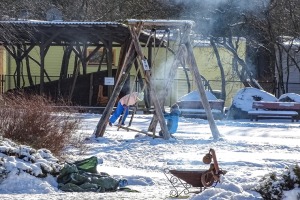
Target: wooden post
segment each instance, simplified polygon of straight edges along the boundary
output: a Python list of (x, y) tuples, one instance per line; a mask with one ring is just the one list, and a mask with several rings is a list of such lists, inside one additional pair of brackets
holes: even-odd
[[(183, 54), (187, 51), (185, 46), (184, 45), (180, 45), (176, 54), (174, 57), (174, 60), (170, 69), (167, 82), (166, 83), (163, 91), (161, 95), (160, 104), (162, 106), (165, 104), (165, 101), (169, 91), (172, 85), (173, 80), (174, 80), (179, 63), (178, 64), (179, 58), (183, 58)], [(157, 124), (158, 120), (156, 114), (153, 117), (151, 122), (148, 128), (148, 131), (152, 132), (155, 131)], [(164, 108), (160, 108), (162, 109)]]
[(111, 114), (116, 101), (119, 94), (124, 85), (125, 82), (128, 76), (128, 74), (132, 65), (132, 64), (136, 58), (137, 55), (134, 49), (134, 48), (133, 44), (131, 44), (129, 49), (124, 60), (125, 60), (122, 67), (122, 74), (120, 74), (119, 79), (118, 79), (112, 94), (104, 111), (101, 118), (98, 123), (94, 132), (95, 137), (103, 137), (110, 115)]
[(121, 90), (129, 74), (124, 72), (121, 76), (120, 80), (113, 91), (113, 92), (105, 109), (100, 120), (97, 125), (96, 130), (95, 128), (94, 135), (97, 137), (103, 137), (105, 131), (110, 115), (112, 112), (114, 105)]
[(205, 89), (203, 85), (199, 70), (197, 66), (196, 62), (191, 45), (189, 39), (188, 39), (185, 44), (188, 52), (189, 62), (190, 60), (190, 66), (196, 81), (197, 87), (198, 85), (198, 89), (201, 99), (201, 101), (205, 110), (212, 134), (215, 140), (219, 139), (221, 135), (220, 134), (214, 120), (209, 103), (206, 96)]
[[(112, 42), (111, 37), (107, 43), (108, 43), (107, 60), (107, 65), (108, 77), (112, 77), (112, 69), (113, 55)], [(114, 86), (108, 86), (108, 95), (109, 99), (112, 93), (113, 87)]]
[(21, 56), (22, 52), (21, 54), (22, 50), (21, 52), (21, 47), (18, 43), (17, 47), (16, 58), (17, 58), (16, 61), (16, 76), (17, 74), (16, 81), (16, 86), (19, 90), (21, 87), (21, 80), (20, 82), (21, 76), (21, 65), (22, 61)]
[[(170, 138), (170, 134), (168, 131), (168, 130), (162, 111), (161, 106), (157, 97), (157, 94), (151, 82), (151, 78), (150, 71), (146, 71), (143, 69), (145, 76), (147, 85), (150, 91), (151, 100), (153, 101), (155, 112), (161, 127), (163, 134), (163, 138), (167, 140)], [(144, 59), (144, 56), (142, 52), (142, 49), (138, 41), (138, 39), (137, 35), (134, 30), (134, 28), (135, 27), (131, 26), (130, 30), (132, 38), (135, 48), (136, 51), (140, 57), (140, 59)]]
[(90, 76), (89, 92), (89, 106), (93, 105), (92, 104), (93, 89), (93, 73), (91, 73)]
[(44, 63), (45, 59), (45, 54), (44, 49), (45, 51), (45, 47), (42, 41), (42, 44), (40, 46), (40, 67), (41, 65), (40, 70), (40, 89), (39, 94), (43, 94), (44, 92), (44, 77), (45, 61)]

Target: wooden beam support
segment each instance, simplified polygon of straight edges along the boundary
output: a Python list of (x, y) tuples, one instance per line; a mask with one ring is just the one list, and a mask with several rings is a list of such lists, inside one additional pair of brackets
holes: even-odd
[[(112, 70), (113, 54), (112, 42), (111, 38), (106, 42), (108, 43), (107, 50), (107, 69), (108, 73), (107, 75), (108, 77), (112, 77), (113, 76), (112, 74)], [(113, 86), (108, 86), (108, 97), (109, 99), (112, 94), (113, 88)]]
[[(160, 103), (159, 102), (155, 88), (152, 84), (151, 81), (151, 74), (149, 70), (147, 71), (146, 72), (143, 68), (145, 75), (147, 85), (150, 91), (150, 93), (151, 99), (154, 105), (155, 112), (161, 127), (163, 134), (163, 138), (167, 140), (170, 138), (170, 134), (167, 127), (166, 122), (164, 118)], [(139, 43), (137, 34), (136, 33), (133, 26), (131, 26), (130, 29), (131, 34), (135, 49), (139, 56), (141, 60), (144, 59), (144, 55), (143, 54), (142, 49)]]
[(92, 104), (93, 89), (93, 73), (91, 73), (90, 76), (89, 93), (89, 100), (88, 103), (89, 101), (89, 106), (93, 105)]
[(185, 44), (188, 52), (188, 60), (190, 64), (191, 71), (192, 71), (195, 78), (198, 89), (201, 99), (201, 101), (205, 110), (212, 134), (215, 140), (219, 139), (221, 135), (220, 134), (218, 129), (215, 123), (211, 110), (208, 100), (206, 96), (204, 85), (203, 85), (200, 73), (193, 53), (193, 49), (188, 39)]
[(192, 26), (194, 25), (194, 21), (188, 20), (142, 20), (134, 19), (130, 19), (126, 22), (130, 25), (134, 25), (141, 22), (145, 25), (143, 26), (158, 27), (163, 27), (167, 28), (172, 27), (179, 27), (189, 25), (187, 26)]
[[(178, 59), (184, 59), (184, 55), (186, 55), (187, 51), (185, 45), (180, 45), (175, 56), (174, 55), (174, 60), (171, 67), (169, 72), (168, 79), (165, 84), (164, 89), (160, 95), (161, 99), (160, 100), (161, 109), (163, 110), (163, 107), (165, 103), (167, 95), (168, 95), (169, 91), (172, 86), (172, 84), (176, 75), (176, 72), (178, 67), (180, 63), (180, 60)], [(157, 125), (158, 119), (155, 113), (150, 124), (148, 128), (148, 131), (153, 132), (155, 131)]]
[[(124, 61), (122, 67), (120, 71), (121, 72), (120, 76), (119, 76), (112, 94), (104, 111), (101, 118), (98, 123), (94, 131), (95, 138), (96, 137), (103, 137), (109, 118), (120, 92), (122, 89), (127, 79), (128, 75), (133, 63), (137, 56), (137, 55), (136, 51), (134, 47), (133, 40), (132, 40), (128, 50), (124, 59)], [(138, 34), (140, 33), (141, 27), (140, 25), (137, 29)]]
[(123, 87), (125, 82), (126, 82), (128, 76), (128, 72), (129, 72), (132, 65), (132, 63), (136, 57), (136, 54), (132, 51), (130, 51), (130, 57), (128, 60), (128, 64), (127, 62), (125, 68), (128, 68), (122, 74), (117, 84), (116, 84), (112, 94), (102, 114), (102, 116), (99, 122), (98, 123), (96, 128), (94, 132), (95, 137), (103, 137), (109, 118), (120, 92)]
[(39, 45), (40, 49), (40, 89), (39, 93), (40, 95), (44, 93), (44, 79), (45, 63), (45, 50), (46, 46), (45, 45), (43, 36), (42, 35), (41, 44)]

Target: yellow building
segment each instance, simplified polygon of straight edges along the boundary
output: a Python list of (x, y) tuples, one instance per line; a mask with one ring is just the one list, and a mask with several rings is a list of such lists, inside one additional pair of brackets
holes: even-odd
[[(221, 90), (221, 77), (216, 58), (211, 46), (202, 41), (202, 43), (195, 43), (194, 50), (194, 55), (201, 74), (207, 80), (208, 80), (213, 90)], [(152, 66), (152, 74), (153, 82), (158, 92), (162, 89), (169, 74), (169, 69), (174, 59), (174, 56), (164, 48), (153, 49), (153, 61), (150, 61)], [(218, 48), (224, 68), (226, 76), (226, 88), (227, 96), (225, 106), (230, 106), (232, 97), (242, 86), (240, 83), (230, 81), (238, 81), (231, 69), (232, 69), (232, 55), (225, 48)], [(62, 58), (64, 51), (63, 47), (56, 46), (54, 47), (50, 47), (45, 59), (45, 70), (50, 80), (57, 80), (59, 77), (61, 66)], [(5, 84), (0, 85), (4, 91), (15, 87), (13, 75), (15, 73), (16, 67), (15, 60), (2, 47), (0, 50), (0, 74), (7, 75), (5, 78)], [(182, 67), (179, 67), (165, 106), (172, 105), (180, 97), (188, 93), (188, 86), (186, 76)], [(40, 67), (34, 60), (39, 61), (39, 48), (35, 47), (30, 53), (30, 72), (33, 78), (35, 84), (39, 84)], [(99, 65), (99, 56), (90, 60), (87, 66), (87, 73), (97, 72)], [(21, 87), (29, 86), (25, 59), (23, 60), (22, 69), (21, 68), (23, 79), (22, 77)], [(120, 51), (120, 47), (113, 47), (113, 69), (117, 69)], [(74, 70), (75, 53), (72, 53), (70, 59), (68, 70), (68, 74), (72, 75)], [(193, 76), (188, 72), (190, 81), (191, 91), (197, 89)], [(131, 71), (131, 81), (130, 86), (135, 87), (135, 71), (134, 66)], [(245, 53), (245, 42), (242, 41), (239, 54), (243, 56)], [(101, 66), (101, 70), (107, 70), (105, 62)], [(88, 48), (87, 54), (89, 54), (93, 48)], [(140, 88), (131, 88), (131, 90), (139, 90)], [(102, 53), (102, 47), (99, 52), (99, 55)], [(46, 77), (44, 81), (48, 82), (49, 81)], [(147, 49), (145, 49), (145, 55), (147, 55)]]

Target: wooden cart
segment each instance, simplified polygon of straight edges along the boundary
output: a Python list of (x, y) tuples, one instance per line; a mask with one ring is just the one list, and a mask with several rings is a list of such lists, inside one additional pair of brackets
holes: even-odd
[(210, 187), (214, 185), (215, 186), (220, 180), (221, 175), (225, 175), (226, 171), (219, 168), (214, 149), (210, 149), (208, 154), (206, 154), (203, 158), (203, 162), (206, 164), (210, 164), (210, 166), (208, 170), (189, 169), (182, 169), (178, 170), (172, 169), (173, 170), (166, 169), (164, 173), (167, 178), (174, 188), (174, 189), (170, 191), (170, 195), (174, 197), (178, 197), (182, 193), (186, 194), (190, 193), (190, 188), (195, 187), (200, 188), (200, 192), (201, 192), (206, 188)]

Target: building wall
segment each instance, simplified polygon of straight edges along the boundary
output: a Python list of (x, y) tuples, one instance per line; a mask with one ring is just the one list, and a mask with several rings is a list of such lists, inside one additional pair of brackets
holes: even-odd
[[(50, 47), (45, 58), (45, 70), (50, 78), (51, 81), (59, 78), (62, 59), (64, 51), (63, 52), (63, 47), (59, 47), (55, 46), (56, 47)], [(40, 83), (40, 66), (34, 61), (30, 60), (30, 71), (36, 85)], [(8, 53), (7, 57), (7, 61), (5, 62), (7, 66), (7, 70), (6, 75), (13, 75), (16, 69), (16, 65), (14, 59)], [(71, 55), (68, 68), (68, 74), (72, 75), (74, 70), (75, 55), (72, 51)], [(29, 54), (32, 58), (39, 62), (40, 60), (39, 52), (39, 48), (35, 47)], [(26, 68), (26, 64), (24, 59), (23, 61), (23, 68), (22, 73), (24, 76), (24, 86), (28, 86), (29, 84), (27, 76), (28, 74)], [(14, 87), (14, 80), (12, 76), (8, 76), (6, 83), (6, 89), (10, 89)], [(98, 65), (93, 63), (87, 66), (87, 73), (96, 72), (98, 69)], [(115, 49), (114, 52), (115, 53), (114, 62), (116, 64), (119, 53), (119, 49)], [(107, 70), (106, 64), (101, 66), (101, 70)], [(46, 83), (48, 80), (45, 74), (44, 79)], [(80, 68), (80, 72), (82, 75), (82, 68)], [(113, 68), (117, 68), (114, 65)], [(23, 87), (23, 80), (22, 85)]]
[[(277, 48), (277, 62), (282, 64), (283, 76), (283, 80), (285, 87), (287, 83), (288, 80), (288, 91), (285, 92), (300, 94), (300, 74), (299, 70), (296, 66), (291, 60), (288, 67), (287, 62), (287, 53), (284, 51), (282, 51), (282, 58), (280, 62), (278, 50)], [(300, 54), (298, 51), (299, 47), (298, 45), (294, 45), (293, 47), (292, 45), (290, 52), (298, 64), (299, 66), (300, 60)], [(278, 77), (278, 71), (276, 67), (275, 70), (275, 76)], [(279, 96), (282, 95), (282, 91), (279, 91), (277, 95)], [(280, 90), (280, 88), (277, 89)]]
[[(59, 76), (60, 70), (63, 54), (63, 47), (50, 47), (47, 54), (45, 58), (45, 69), (48, 75), (51, 76)], [(32, 61), (30, 61), (31, 70), (31, 74), (34, 76), (40, 76), (40, 68), (38, 64)], [(73, 74), (74, 66), (75, 55), (72, 51), (70, 59), (68, 70), (68, 74)], [(39, 48), (35, 47), (30, 53), (29, 55), (38, 61), (40, 60), (39, 55)], [(89, 64), (87, 67), (87, 73), (93, 72), (97, 71), (99, 65), (95, 64)], [(11, 71), (13, 72), (14, 71), (16, 67), (15, 63), (13, 63), (9, 66), (11, 66)], [(116, 56), (115, 55), (115, 59), (117, 62), (116, 58), (118, 57), (119, 51), (116, 51), (118, 49), (115, 49)], [(106, 70), (106, 65), (103, 65), (101, 69)], [(27, 71), (23, 70), (23, 74), (27, 76)], [(24, 69), (25, 69), (25, 63), (23, 60)], [(81, 69), (80, 68), (82, 74), (82, 67)], [(14, 61), (12, 57), (11, 59)], [(92, 49), (91, 47), (89, 50)]]
[[(207, 80), (208, 80), (212, 90), (217, 91), (221, 91), (221, 73), (217, 63), (217, 60), (212, 48), (208, 45), (196, 45), (194, 48), (194, 54), (196, 61), (198, 67), (201, 75)], [(232, 102), (232, 99), (238, 90), (244, 87), (240, 82), (238, 78), (232, 70), (232, 60), (233, 56), (229, 51), (222, 47), (218, 47), (219, 52), (221, 61), (225, 72), (226, 88), (227, 98), (226, 96), (225, 106), (230, 106)], [(177, 73), (177, 78), (179, 79), (177, 87), (178, 92), (176, 97), (177, 99), (187, 93), (187, 84), (185, 80), (185, 75), (183, 69), (179, 69)], [(245, 53), (246, 45), (245, 40), (241, 40), (239, 49), (238, 54), (243, 58), (245, 58)], [(197, 85), (191, 73), (189, 71), (189, 76), (191, 80), (190, 84), (192, 88), (191, 90), (197, 90)]]

